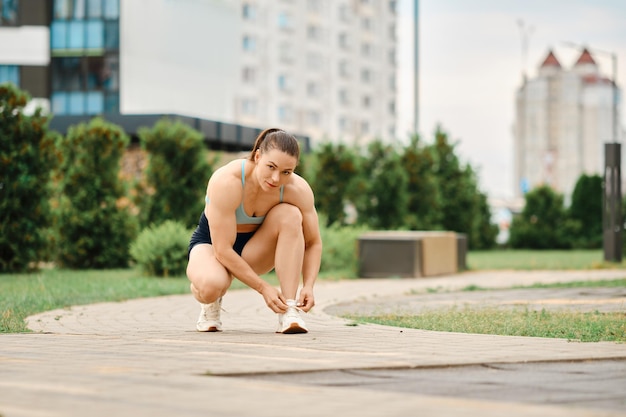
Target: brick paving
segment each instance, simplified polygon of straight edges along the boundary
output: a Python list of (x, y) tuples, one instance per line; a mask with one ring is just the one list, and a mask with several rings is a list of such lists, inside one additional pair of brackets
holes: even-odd
[(42, 416), (268, 416), (296, 415), (313, 416), (339, 415), (378, 416), (434, 415), (441, 416), (626, 416), (626, 411), (458, 398), (447, 398), (413, 392), (396, 392), (368, 390), (357, 387), (338, 389), (328, 386), (309, 386), (248, 378), (244, 376), (281, 373), (357, 370), (411, 369), (488, 364), (518, 364), (532, 362), (626, 359), (626, 343), (580, 343), (557, 339), (493, 336), (424, 331), (372, 325), (352, 326), (350, 321), (329, 314), (334, 304), (349, 305), (395, 297), (400, 307), (403, 299), (432, 288), (454, 291), (470, 285), (498, 288), (537, 283), (625, 277), (626, 270), (599, 270), (595, 271), (476, 272), (426, 279), (368, 279), (319, 283), (316, 288), (317, 306), (305, 316), (310, 333), (301, 335), (275, 335), (276, 316), (264, 306), (262, 297), (250, 290), (231, 291), (224, 298), (223, 333), (199, 333), (194, 330), (199, 307), (190, 295), (162, 297), (82, 306), (47, 312), (29, 318), (29, 326), (34, 333), (0, 335), (0, 417)]

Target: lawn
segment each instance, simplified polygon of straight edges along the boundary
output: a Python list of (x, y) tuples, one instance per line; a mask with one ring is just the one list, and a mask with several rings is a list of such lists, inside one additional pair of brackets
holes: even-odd
[[(28, 331), (25, 324), (25, 318), (36, 313), (76, 305), (175, 294), (189, 294), (189, 281), (184, 277), (157, 278), (144, 276), (136, 269), (74, 271), (50, 269), (45, 269), (37, 273), (23, 274), (0, 274), (0, 333)], [(503, 251), (472, 252), (468, 253), (468, 265), (473, 270), (506, 269), (581, 269), (625, 267), (625, 264), (614, 264), (602, 262), (602, 251), (523, 251)], [(320, 280), (337, 280), (350, 275), (344, 272), (338, 273), (326, 272), (320, 276)], [(278, 284), (274, 274), (269, 274), (265, 278), (274, 285)], [(235, 279), (232, 289), (238, 289), (246, 286)], [(624, 280), (606, 284), (606, 286), (624, 286)], [(584, 286), (593, 284), (575, 283), (570, 285)], [(457, 321), (452, 315), (447, 321)], [(423, 326), (423, 323), (413, 325)]]
[(466, 259), (468, 267), (473, 270), (492, 270), (503, 269), (526, 270), (570, 270), (612, 268), (626, 268), (626, 261), (619, 263), (605, 262), (602, 250), (494, 250), (492, 251), (469, 251)]

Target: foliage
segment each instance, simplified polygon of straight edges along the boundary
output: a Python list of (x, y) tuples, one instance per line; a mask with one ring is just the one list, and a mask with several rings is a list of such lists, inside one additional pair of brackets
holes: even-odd
[(476, 174), (469, 165), (463, 166), (455, 152), (456, 145), (449, 142), (447, 134), (440, 129), (435, 132), (435, 141), (431, 146), (431, 151), (435, 158), (434, 170), (439, 186), (442, 202), (441, 209), (443, 229), (466, 234), (468, 239), (469, 249), (481, 249), (493, 247), (497, 233), (497, 227), (491, 224), (491, 214), (486, 200), (486, 196), (478, 190)]
[(554, 191), (551, 187), (545, 185), (535, 188), (526, 194), (526, 204), (521, 214), (513, 219), (510, 229), (510, 245), (514, 248), (543, 249), (561, 249), (572, 248), (570, 237), (579, 233), (580, 223), (567, 218), (562, 195)]
[(345, 225), (347, 221), (347, 216), (344, 207), (349, 202), (354, 178), (358, 172), (357, 159), (353, 151), (341, 144), (337, 145), (328, 142), (321, 145), (316, 153), (316, 175), (311, 185), (315, 195), (316, 205), (320, 212), (326, 213), (326, 225), (330, 226), (334, 224)]
[(571, 236), (574, 240), (574, 246), (580, 248), (601, 248), (603, 239), (603, 227), (602, 210), (603, 200), (602, 177), (598, 175), (588, 175), (584, 174), (579, 177), (572, 194), (572, 200), (570, 205), (568, 214), (571, 219), (578, 222), (582, 225), (578, 236)]
[(475, 270), (556, 270), (621, 268), (626, 267), (626, 261), (621, 264), (604, 262), (602, 250), (597, 249), (591, 250), (555, 250), (551, 249), (535, 250), (508, 249), (506, 250), (495, 250), (469, 251), (467, 255), (467, 263), (470, 269)]
[(411, 139), (409, 145), (405, 147), (400, 159), (401, 164), (408, 177), (407, 191), (408, 195), (408, 212), (405, 221), (406, 227), (411, 230), (437, 230), (442, 228), (441, 224), (443, 219), (441, 209), (442, 203), (438, 180), (434, 173), (435, 162), (431, 147), (422, 146), (419, 135), (413, 135)]
[(56, 258), (59, 266), (71, 268), (104, 268), (127, 267), (129, 258), (128, 249), (137, 232), (137, 224), (135, 216), (131, 213), (126, 184), (119, 177), (120, 161), (129, 139), (120, 127), (95, 117), (88, 124), (84, 123), (70, 127), (66, 137), (59, 137), (55, 146), (61, 153), (61, 162), (55, 176), (59, 196), (55, 208)]
[(406, 228), (404, 221), (408, 212), (408, 194), (407, 189), (408, 177), (400, 162), (400, 157), (395, 148), (389, 145), (385, 145), (378, 140), (370, 143), (367, 156), (363, 161), (361, 175), (364, 180), (361, 197), (357, 202), (356, 207), (360, 224), (365, 224), (373, 229), (399, 229)]
[(161, 223), (167, 220), (175, 220), (187, 224), (196, 220), (203, 209), (206, 185), (213, 172), (213, 166), (217, 160), (217, 155), (209, 156), (201, 133), (180, 121), (172, 121), (168, 119), (162, 119), (151, 128), (143, 128), (139, 130), (140, 141), (143, 149), (147, 151), (149, 160), (145, 175), (145, 182), (138, 185), (136, 201), (140, 209), (140, 223), (144, 226), (155, 223)]
[(36, 267), (38, 261), (45, 257), (47, 244), (46, 228), (50, 225), (49, 202), (51, 191), (50, 172), (55, 164), (54, 135), (48, 132), (48, 118), (38, 109), (30, 116), (23, 112), (30, 99), (29, 95), (11, 84), (1, 84), (0, 92), (0, 214), (0, 272), (21, 271)]
[(358, 269), (358, 251), (357, 246), (359, 234), (360, 235), (368, 230), (364, 227), (360, 226), (341, 226), (335, 223), (325, 227), (327, 223), (324, 215), (320, 215), (320, 231), (323, 243), (323, 250), (320, 273), (333, 272), (337, 272), (348, 273), (349, 276), (356, 276)]
[(508, 310), (493, 307), (477, 309), (466, 308), (462, 309), (454, 308), (447, 310), (426, 311), (416, 315), (399, 315), (395, 314), (364, 317), (346, 316), (362, 322), (369, 322), (378, 324), (437, 331), (460, 332), (478, 334), (489, 334), (514, 336), (561, 338), (585, 342), (611, 341), (620, 342), (626, 342), (626, 329), (623, 312), (600, 313), (596, 312), (532, 310), (528, 309), (516, 309)]
[(133, 258), (141, 268), (147, 275), (158, 276), (174, 276), (184, 274), (187, 263), (187, 252), (191, 231), (185, 227), (185, 225), (179, 222), (168, 220), (159, 225), (154, 225), (143, 230), (134, 242), (130, 245), (130, 253)]

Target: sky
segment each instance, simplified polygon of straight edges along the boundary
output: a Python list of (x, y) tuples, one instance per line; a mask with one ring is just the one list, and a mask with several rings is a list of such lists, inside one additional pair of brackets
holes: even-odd
[[(535, 77), (539, 66), (551, 48), (564, 68), (571, 68), (581, 51), (565, 43), (572, 43), (589, 47), (603, 75), (612, 78), (611, 54), (616, 54), (618, 63), (617, 82), (626, 95), (626, 0), (419, 0), (419, 133), (426, 143), (431, 143), (437, 126), (441, 127), (457, 145), (457, 153), (462, 161), (477, 170), (480, 190), (495, 198), (511, 198), (514, 194), (513, 165), (513, 135), (515, 92), (521, 85), (523, 71), (530, 77)], [(398, 0), (399, 16), (399, 124), (401, 137), (408, 137), (413, 130), (413, 0)], [(622, 126), (626, 125), (623, 105), (619, 115)], [(527, 53), (523, 53), (522, 38), (527, 38)]]

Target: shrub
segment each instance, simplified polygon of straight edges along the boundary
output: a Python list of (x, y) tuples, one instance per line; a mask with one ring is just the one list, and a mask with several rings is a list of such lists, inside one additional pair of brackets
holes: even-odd
[(130, 254), (140, 267), (147, 275), (160, 276), (175, 276), (184, 274), (187, 263), (187, 253), (191, 232), (182, 223), (174, 221), (168, 220), (159, 225), (154, 225), (144, 229), (130, 247)]
[(120, 160), (129, 140), (120, 127), (96, 118), (89, 122), (70, 127), (67, 136), (58, 140), (57, 147), (62, 153), (62, 159), (56, 178), (60, 195), (55, 212), (55, 228), (57, 235), (56, 247), (57, 251), (56, 258), (60, 266), (72, 268), (104, 268), (127, 267), (129, 258), (128, 249), (137, 232), (136, 217), (131, 213), (126, 186), (119, 178)]
[(320, 217), (320, 231), (323, 243), (323, 251), (320, 272), (341, 271), (345, 271), (353, 276), (357, 276), (358, 272), (358, 255), (357, 244), (358, 236), (368, 230), (364, 227), (350, 226), (341, 226), (336, 223), (330, 226), (324, 226), (327, 221), (322, 214)]
[(138, 131), (142, 147), (148, 154), (148, 163), (145, 175), (145, 182), (137, 188), (137, 203), (140, 208), (140, 221), (142, 225), (158, 224), (170, 219), (187, 223), (196, 221), (205, 206), (204, 197), (208, 180), (212, 174), (218, 155), (209, 161), (208, 153), (201, 133), (182, 122), (162, 119), (151, 128), (143, 128)]
[(50, 186), (50, 172), (55, 163), (54, 136), (47, 131), (48, 119), (38, 110), (31, 116), (24, 115), (24, 108), (30, 99), (29, 95), (10, 84), (2, 84), (0, 88), (0, 214), (0, 272), (18, 272), (37, 267), (36, 263), (44, 258), (47, 245), (46, 232), (50, 222), (49, 210)]

